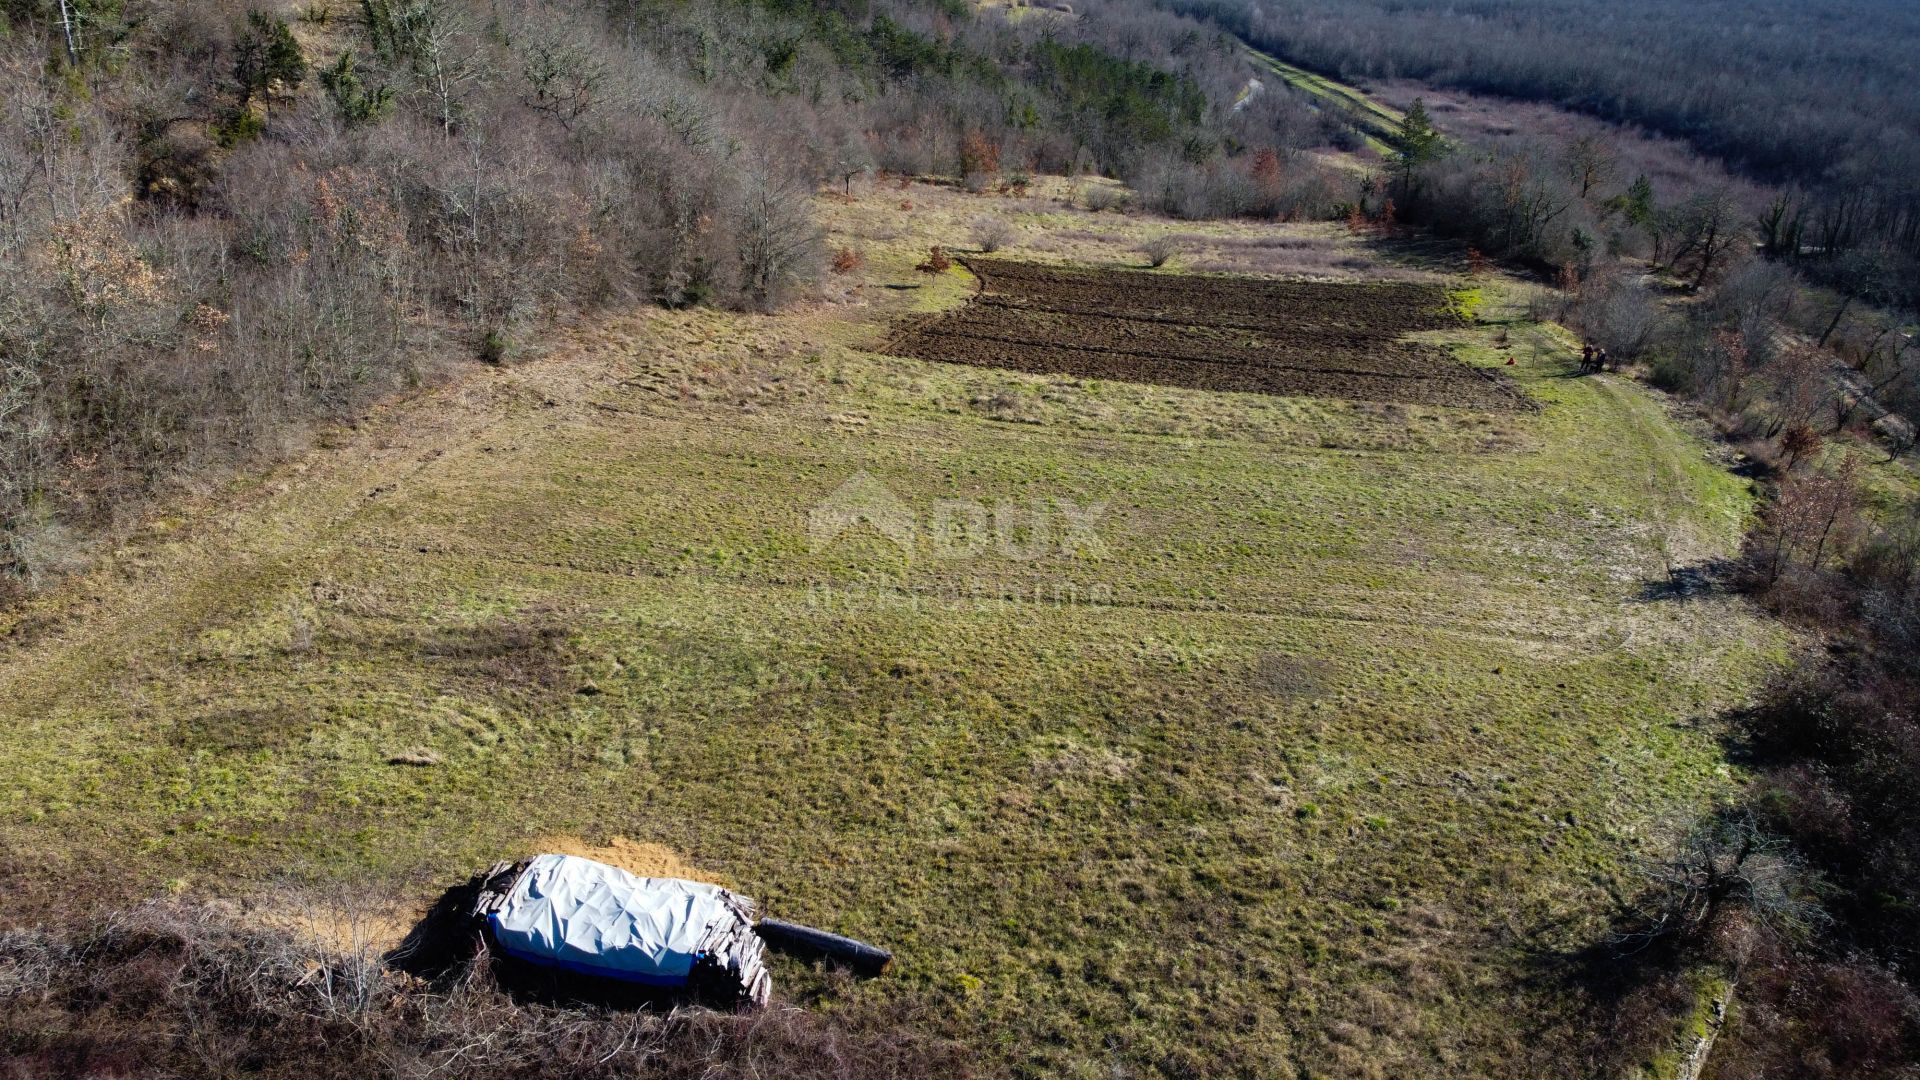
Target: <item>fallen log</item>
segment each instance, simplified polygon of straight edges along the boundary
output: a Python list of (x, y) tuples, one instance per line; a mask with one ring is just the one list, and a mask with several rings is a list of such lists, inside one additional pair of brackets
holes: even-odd
[(864, 977), (878, 976), (889, 969), (893, 955), (888, 951), (867, 943), (800, 924), (771, 919), (761, 919), (754, 926), (755, 931), (768, 947), (805, 959), (825, 959), (849, 968), (857, 975)]

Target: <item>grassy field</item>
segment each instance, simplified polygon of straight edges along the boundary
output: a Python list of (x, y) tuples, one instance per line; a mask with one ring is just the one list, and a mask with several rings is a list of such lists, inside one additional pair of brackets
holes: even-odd
[(1389, 153), (1403, 116), (1401, 112), (1378, 102), (1362, 91), (1282, 61), (1248, 45), (1247, 50), (1256, 65), (1270, 72), (1287, 84), (1318, 99), (1350, 119), (1375, 151), (1383, 155)]
[[(962, 270), (931, 279), (910, 270), (933, 241), (963, 245), (966, 219), (992, 209), (1026, 230), (1013, 256), (1115, 265), (1153, 223), (1066, 210), (1056, 188), (1015, 200), (918, 185), (823, 204), (835, 238), (868, 259), (803, 310), (772, 317), (650, 311), (558, 334), (544, 357), (398, 402), (277, 472), (160, 521), (85, 577), (0, 622), (0, 841), (18, 911), (58, 903), (84, 881), (126, 898), (163, 890), (268, 903), (359, 888), (402, 907), (553, 834), (661, 843), (792, 917), (892, 946), (896, 974), (848, 987), (782, 962), (777, 990), (852, 1017), (905, 1014), (978, 1046), (988, 1066), (1050, 1074), (1538, 1075), (1568, 1066), (1580, 1020), (1536, 966), (1538, 950), (1580, 943), (1627, 854), (1731, 786), (1714, 723), (1785, 643), (1734, 599), (1642, 600), (1664, 567), (1732, 552), (1750, 496), (1652, 395), (1613, 377), (1577, 379), (1564, 333), (1524, 321), (1522, 286), (1483, 280), (1469, 299), (1485, 323), (1442, 336), (1464, 361), (1505, 367), (1543, 408), (1510, 414), (1267, 397), (1026, 376), (869, 353), (899, 315), (959, 304), (972, 288)], [(856, 475), (914, 530), (908, 547), (864, 524), (827, 538), (816, 510)], [(1274, 227), (1214, 225), (1210, 259), (1267, 258)], [(1333, 232), (1303, 227), (1285, 235), (1370, 256)]]

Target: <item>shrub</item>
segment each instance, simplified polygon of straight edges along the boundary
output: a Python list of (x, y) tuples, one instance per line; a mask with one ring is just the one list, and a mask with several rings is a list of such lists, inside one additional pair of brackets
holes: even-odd
[(1013, 226), (1003, 219), (993, 215), (983, 215), (973, 219), (971, 223), (971, 236), (975, 246), (982, 252), (991, 253), (1009, 245), (1015, 240), (1017, 234)]
[(1181, 251), (1183, 246), (1180, 240), (1172, 235), (1164, 233), (1150, 239), (1139, 248), (1140, 253), (1147, 259), (1149, 266), (1156, 268), (1162, 267)]
[(935, 245), (930, 250), (929, 258), (916, 266), (916, 270), (926, 273), (935, 274), (944, 272), (951, 268), (952, 260), (941, 246)]
[(509, 336), (499, 329), (489, 329), (482, 338), (479, 350), (479, 356), (482, 361), (491, 365), (504, 365), (514, 352)]
[(1085, 188), (1082, 194), (1082, 204), (1088, 211), (1096, 213), (1120, 208), (1124, 205), (1125, 197), (1121, 191), (1105, 185), (1097, 184)]
[(213, 126), (212, 132), (216, 141), (221, 147), (230, 149), (240, 144), (259, 138), (265, 131), (266, 126), (264, 117), (252, 108), (243, 106), (230, 114), (227, 119)]
[(865, 263), (865, 256), (860, 252), (847, 246), (842, 246), (835, 252), (830, 265), (832, 271), (841, 274), (853, 273), (863, 267)]

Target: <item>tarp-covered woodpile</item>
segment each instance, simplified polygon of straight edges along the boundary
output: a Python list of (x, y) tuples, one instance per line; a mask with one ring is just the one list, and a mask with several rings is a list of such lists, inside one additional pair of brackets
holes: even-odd
[(762, 941), (753, 930), (754, 902), (719, 886), (673, 878), (641, 878), (615, 867), (576, 856), (543, 854), (521, 863), (499, 865), (490, 870), (475, 907), (500, 952), (534, 964), (650, 986), (693, 991), (710, 1000), (764, 1006), (771, 990)]

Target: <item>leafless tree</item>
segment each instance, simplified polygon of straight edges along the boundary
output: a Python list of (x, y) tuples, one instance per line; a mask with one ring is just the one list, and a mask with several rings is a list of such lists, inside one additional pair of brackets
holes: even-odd
[(1670, 269), (1679, 270), (1686, 262), (1691, 264), (1692, 288), (1699, 290), (1722, 265), (1728, 253), (1743, 238), (1738, 225), (1738, 205), (1730, 191), (1722, 187), (1699, 192), (1668, 212), (1669, 224), (1667, 230), (1675, 239), (1667, 264)]
[(854, 179), (863, 175), (874, 167), (874, 160), (865, 137), (857, 131), (847, 128), (839, 131), (834, 137), (832, 153), (832, 171), (842, 182), (843, 196), (851, 198), (851, 185)]
[(1841, 256), (1826, 276), (1840, 294), (1842, 300), (1817, 341), (1823, 348), (1856, 302), (1874, 303), (1883, 300), (1889, 292), (1894, 274), (1892, 253), (1884, 246), (1876, 244), (1850, 251)]
[(811, 278), (821, 258), (822, 234), (809, 215), (807, 190), (795, 181), (780, 178), (763, 167), (749, 170), (736, 201), (741, 291), (751, 305), (764, 308), (778, 304), (796, 284)]
[(1753, 540), (1769, 585), (1775, 584), (1797, 565), (1818, 572), (1828, 555), (1851, 539), (1860, 528), (1861, 495), (1857, 461), (1851, 459), (1835, 471), (1811, 469), (1794, 472), (1781, 481), (1776, 497), (1765, 513)]
[(1573, 308), (1572, 317), (1587, 337), (1620, 360), (1632, 360), (1642, 355), (1653, 342), (1662, 322), (1659, 307), (1645, 285), (1635, 277), (1616, 273), (1585, 283)]
[(376, 45), (403, 63), (412, 76), (415, 94), (424, 100), (446, 138), (451, 138), (469, 92), (491, 73), (484, 46), (471, 27), (466, 9), (444, 0), (379, 0), (371, 5)]
[(1762, 369), (1772, 387), (1776, 410), (1768, 435), (1775, 435), (1791, 427), (1811, 424), (1838, 391), (1833, 375), (1833, 360), (1822, 351), (1801, 342), (1787, 342)]
[(533, 31), (518, 50), (524, 89), (521, 99), (528, 107), (551, 116), (569, 131), (584, 116), (599, 105), (608, 83), (607, 65), (587, 43), (548, 27)]
[(1637, 951), (1662, 938), (1696, 939), (1722, 929), (1730, 916), (1739, 915), (1754, 928), (1790, 940), (1802, 938), (1825, 920), (1813, 891), (1814, 877), (1785, 839), (1767, 833), (1750, 811), (1735, 809), (1712, 814), (1683, 829), (1668, 854), (1642, 861), (1638, 868), (1641, 888), (1632, 905), (1633, 916), (1614, 935), (1614, 945), (1625, 952)]
[(1613, 181), (1617, 168), (1617, 158), (1609, 140), (1594, 134), (1584, 134), (1573, 139), (1566, 145), (1565, 156), (1568, 173), (1582, 199), (1586, 199), (1599, 187)]

